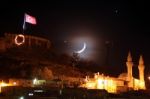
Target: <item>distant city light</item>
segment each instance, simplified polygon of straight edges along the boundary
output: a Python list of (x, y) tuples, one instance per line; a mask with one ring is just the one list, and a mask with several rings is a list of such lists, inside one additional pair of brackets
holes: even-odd
[(24, 97), (22, 96), (18, 99), (24, 99)]
[(30, 93), (27, 95), (32, 96), (33, 96), (33, 93)]
[(16, 85), (18, 83), (14, 82), (13, 81), (13, 85)]
[(43, 90), (34, 90), (34, 92), (43, 92)]
[(3, 86), (8, 86), (8, 84), (4, 83), (3, 81), (1, 84), (0, 82), (0, 86), (5, 87)]
[(1, 87), (14, 86), (14, 82), (13, 84), (11, 83), (7, 83), (3, 82), (3, 79), (1, 83), (0, 81), (0, 94), (2, 92), (1, 89)]
[(148, 78), (150, 81), (150, 76)]
[(36, 77), (33, 81), (33, 84), (37, 84), (37, 80)]
[[(18, 35), (16, 35), (15, 40), (15, 44), (19, 46), (20, 45), (21, 45), (25, 42), (25, 38), (24, 35), (20, 34)], [(22, 38), (22, 41), (18, 41), (18, 38)]]

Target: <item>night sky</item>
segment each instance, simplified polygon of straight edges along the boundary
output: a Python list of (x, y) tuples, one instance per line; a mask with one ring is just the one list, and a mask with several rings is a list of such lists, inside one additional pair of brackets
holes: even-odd
[(150, 39), (149, 40), (150, 26), (150, 10), (149, 3), (143, 0), (137, 1), (118, 0), (110, 1), (105, 0), (93, 1), (66, 1), (60, 0), (62, 1), (44, 2), (39, 4), (38, 2), (24, 2), (12, 3), (8, 2), (4, 3), (1, 3), (0, 12), (1, 12), (0, 19), (0, 33), (2, 36), (5, 32), (16, 33), (22, 33), (22, 27), (24, 16), (24, 12), (37, 18), (37, 25), (35, 26), (30, 24), (26, 24), (27, 28), (24, 33), (27, 34), (40, 36), (48, 38), (52, 42), (53, 46), (58, 53), (66, 53), (71, 55), (73, 52), (78, 50), (82, 48), (84, 41), (88, 45), (84, 52), (80, 54), (80, 58), (87, 60), (92, 60), (96, 62), (101, 66), (107, 65), (111, 68), (116, 68), (120, 69), (121, 67), (125, 67), (126, 58), (129, 50), (130, 50), (136, 67), (138, 65), (139, 55), (142, 54), (144, 58), (146, 67), (146, 71), (150, 71), (150, 49), (149, 45)]

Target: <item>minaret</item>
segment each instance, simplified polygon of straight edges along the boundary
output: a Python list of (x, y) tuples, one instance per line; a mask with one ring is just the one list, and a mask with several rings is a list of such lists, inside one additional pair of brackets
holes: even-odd
[(127, 68), (127, 80), (129, 81), (128, 86), (128, 87), (133, 88), (133, 82), (132, 69), (133, 64), (131, 54), (129, 51), (126, 64)]
[(140, 55), (139, 63), (138, 67), (139, 71), (139, 74), (140, 86), (139, 85), (140, 89), (145, 89), (145, 85), (144, 76), (144, 68), (145, 70), (144, 61), (142, 55)]

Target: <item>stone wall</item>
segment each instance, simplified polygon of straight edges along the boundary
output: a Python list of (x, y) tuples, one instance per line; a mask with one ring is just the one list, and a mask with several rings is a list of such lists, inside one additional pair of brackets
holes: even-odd
[[(29, 35), (24, 35), (25, 39), (25, 42), (21, 45), (19, 46), (24, 46), (29, 48), (36, 47), (40, 47), (46, 49), (50, 49), (51, 45), (51, 42), (47, 39), (40, 37)], [(19, 34), (5, 33), (3, 38), (2, 36), (0, 39), (0, 50), (3, 51), (10, 48), (17, 47), (17, 45), (15, 43), (15, 37)]]

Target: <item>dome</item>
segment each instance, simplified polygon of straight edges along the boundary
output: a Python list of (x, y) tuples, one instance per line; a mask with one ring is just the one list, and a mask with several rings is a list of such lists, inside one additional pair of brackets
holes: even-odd
[(127, 73), (121, 73), (118, 77), (118, 78), (123, 80), (127, 80)]

